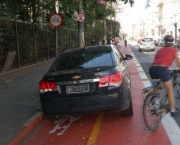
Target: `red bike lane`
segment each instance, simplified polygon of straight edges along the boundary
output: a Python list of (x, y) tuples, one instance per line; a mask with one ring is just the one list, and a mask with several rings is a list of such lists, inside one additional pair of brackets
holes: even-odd
[[(171, 145), (171, 143), (162, 124), (160, 126), (158, 130), (153, 132), (149, 131), (145, 126), (142, 117), (142, 106), (141, 91), (144, 87), (142, 80), (139, 75), (139, 73), (135, 64), (134, 60), (129, 60), (130, 73), (131, 83), (131, 91), (134, 113), (133, 117), (124, 117), (120, 116), (118, 112), (111, 112), (105, 113), (84, 115), (74, 116), (66, 116), (58, 118), (54, 121), (50, 121), (45, 118), (30, 132), (26, 138), (22, 138), (19, 144), (26, 145), (71, 145), (155, 145), (160, 144), (167, 145)], [(119, 48), (123, 54), (131, 54), (131, 50), (121, 46)], [(17, 144), (12, 141), (11, 144)]]

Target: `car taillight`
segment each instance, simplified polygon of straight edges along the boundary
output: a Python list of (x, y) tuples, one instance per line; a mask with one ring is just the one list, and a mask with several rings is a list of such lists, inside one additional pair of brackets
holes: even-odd
[(100, 78), (99, 83), (99, 87), (103, 87), (108, 86), (117, 87), (121, 85), (122, 81), (122, 73), (118, 72), (118, 73), (111, 74), (111, 75)]
[(122, 73), (114, 73), (116, 74), (112, 74), (110, 77), (110, 79), (109, 86), (113, 86), (117, 87), (121, 85), (122, 81)]
[(40, 81), (39, 84), (40, 93), (43, 93), (51, 91), (57, 91), (57, 86), (54, 82), (44, 81)]
[(111, 76), (106, 76), (101, 78), (100, 77), (99, 83), (99, 87), (103, 87), (108, 86), (109, 82), (109, 77)]

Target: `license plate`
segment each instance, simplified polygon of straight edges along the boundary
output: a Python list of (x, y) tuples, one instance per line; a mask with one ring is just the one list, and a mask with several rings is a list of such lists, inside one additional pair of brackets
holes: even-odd
[(80, 93), (89, 92), (89, 84), (82, 84), (80, 85), (76, 85), (66, 86), (66, 93), (69, 94), (76, 93)]

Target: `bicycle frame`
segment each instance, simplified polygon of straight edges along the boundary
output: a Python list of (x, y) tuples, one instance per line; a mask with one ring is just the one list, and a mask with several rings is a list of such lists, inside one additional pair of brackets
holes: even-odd
[(144, 102), (144, 100), (147, 95), (148, 94), (153, 91), (157, 91), (157, 90), (160, 86), (159, 85), (161, 84), (161, 80), (159, 79), (155, 79), (157, 80), (153, 80), (152, 86), (147, 87), (141, 90), (141, 95), (143, 100)]

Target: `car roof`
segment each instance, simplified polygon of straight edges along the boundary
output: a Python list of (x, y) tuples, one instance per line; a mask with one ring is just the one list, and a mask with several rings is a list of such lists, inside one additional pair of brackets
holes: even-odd
[(80, 52), (85, 51), (100, 51), (111, 50), (111, 46), (109, 45), (97, 45), (93, 46), (88, 46), (82, 47), (71, 49), (66, 50), (63, 52), (62, 53), (62, 54), (67, 53), (71, 53), (76, 52), (74, 53), (78, 52), (76, 53)]

